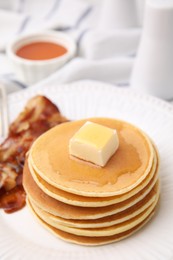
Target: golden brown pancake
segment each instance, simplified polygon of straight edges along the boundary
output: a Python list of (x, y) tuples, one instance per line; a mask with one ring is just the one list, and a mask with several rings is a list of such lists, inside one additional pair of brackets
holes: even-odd
[(157, 183), (149, 194), (142, 200), (133, 206), (121, 212), (107, 217), (91, 220), (80, 220), (64, 219), (60, 217), (55, 216), (45, 211), (44, 211), (39, 207), (30, 199), (30, 203), (31, 203), (33, 208), (37, 214), (38, 215), (44, 220), (48, 219), (50, 219), (46, 222), (50, 224), (52, 220), (52, 226), (57, 227), (56, 224), (70, 227), (79, 228), (93, 228), (106, 227), (118, 224), (124, 222), (133, 218), (137, 216), (143, 212), (152, 205), (154, 205), (154, 208), (157, 202), (156, 199), (158, 196), (158, 183)]
[(151, 205), (144, 211), (133, 218), (131, 218), (131, 219), (121, 223), (106, 227), (96, 228), (84, 228), (86, 229), (79, 228), (75, 228), (66, 226), (59, 224), (51, 219), (49, 217), (46, 213), (44, 214), (39, 215), (39, 211), (36, 211), (39, 217), (48, 224), (63, 231), (77, 235), (86, 236), (96, 237), (103, 236), (109, 236), (124, 232), (134, 227), (140, 223), (147, 218), (148, 215), (152, 212), (156, 205), (158, 200), (158, 195), (156, 200), (155, 198), (155, 202)]
[(38, 175), (51, 185), (62, 190), (79, 195), (95, 197), (105, 197), (123, 194), (133, 189), (141, 183), (146, 178), (150, 171), (153, 163), (154, 153), (152, 143), (143, 132), (130, 124), (119, 120), (104, 118), (93, 118), (88, 120), (117, 130), (120, 144), (118, 150), (109, 160), (105, 167), (96, 167), (81, 161), (72, 160), (69, 156), (68, 147), (69, 141), (75, 133), (87, 120), (81, 120), (62, 124), (50, 130), (37, 139), (32, 146), (29, 156), (29, 161)]
[(27, 203), (31, 211), (38, 221), (47, 229), (57, 237), (69, 242), (77, 244), (91, 246), (102, 245), (114, 242), (119, 241), (131, 235), (140, 229), (153, 217), (155, 210), (155, 208), (153, 211), (145, 220), (133, 228), (126, 231), (125, 232), (110, 236), (100, 237), (94, 237), (80, 236), (68, 233), (53, 227), (48, 224), (41, 219), (39, 217), (34, 210), (28, 200), (28, 203)]
[(59, 201), (49, 196), (42, 191), (34, 181), (31, 175), (27, 169), (28, 168), (24, 167), (23, 182), (24, 187), (28, 195), (32, 200), (38, 206), (45, 211), (46, 211), (56, 216), (59, 216), (66, 219), (95, 219), (115, 214), (124, 210), (132, 206), (142, 200), (151, 190), (154, 185), (156, 180), (154, 180), (152, 184), (148, 185), (141, 191), (125, 201), (108, 206), (94, 208), (92, 207), (82, 207), (70, 205), (67, 204)]
[(34, 180), (41, 190), (49, 196), (58, 200), (65, 203), (72, 205), (84, 207), (95, 207), (111, 205), (116, 203), (121, 202), (131, 197), (147, 186), (152, 181), (154, 177), (155, 181), (157, 177), (155, 173), (156, 173), (156, 166), (158, 169), (158, 158), (157, 153), (158, 152), (154, 151), (154, 158), (152, 167), (150, 172), (147, 177), (143, 180), (143, 182), (129, 192), (125, 193), (125, 194), (107, 197), (90, 197), (82, 196), (70, 193), (59, 189), (53, 186), (48, 183), (37, 174), (34, 170), (30, 164), (28, 169), (28, 159), (26, 162), (27, 165), (25, 165), (26, 171), (30, 171)]
[(82, 120), (65, 123), (52, 129), (36, 140), (32, 146), (24, 167), (23, 184), (27, 195), (29, 207), (34, 214), (41, 223), (52, 232), (63, 239), (78, 244), (93, 245), (104, 244), (119, 240), (128, 236), (143, 226), (151, 217), (154, 213), (159, 198), (160, 188), (158, 176), (159, 160), (157, 150), (150, 139), (139, 129), (123, 121), (105, 118), (92, 118), (91, 121), (117, 130), (119, 141), (119, 147), (115, 154), (111, 157), (105, 167), (100, 167), (90, 163), (80, 160), (75, 160), (69, 156), (68, 147), (71, 138), (87, 120)]

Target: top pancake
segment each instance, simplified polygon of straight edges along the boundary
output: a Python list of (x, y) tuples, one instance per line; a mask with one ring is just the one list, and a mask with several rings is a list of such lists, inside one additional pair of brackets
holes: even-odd
[(153, 161), (154, 152), (153, 151), (153, 147), (147, 136), (140, 130), (132, 125), (125, 122), (113, 119), (103, 118), (93, 118), (88, 120), (117, 130), (120, 144), (117, 151), (103, 168), (92, 165), (83, 161), (71, 159), (68, 152), (69, 142), (70, 139), (87, 120), (81, 120), (62, 124), (55, 127), (50, 130), (37, 139), (32, 146), (30, 151), (29, 158), (30, 163), (39, 176), (50, 184), (58, 188), (72, 193), (86, 196), (103, 197), (122, 194), (131, 190), (144, 180), (150, 171)]

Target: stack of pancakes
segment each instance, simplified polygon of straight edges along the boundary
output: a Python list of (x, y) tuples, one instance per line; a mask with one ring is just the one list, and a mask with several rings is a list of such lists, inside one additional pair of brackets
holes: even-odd
[(96, 245), (105, 244), (122, 239), (130, 235), (142, 227), (154, 214), (159, 197), (159, 191), (158, 168), (159, 164), (157, 151), (148, 137), (140, 130), (132, 125), (122, 121), (105, 118), (93, 118), (88, 120), (117, 130), (120, 144), (118, 150), (110, 159), (104, 168), (79, 160), (70, 157), (68, 151), (69, 141), (72, 137), (87, 120), (82, 120), (64, 123), (53, 128), (37, 139), (32, 146), (27, 160), (25, 164), (23, 182), (27, 197), (28, 204), (31, 210), (37, 218), (45, 227), (64, 240), (79, 244), (90, 245)]

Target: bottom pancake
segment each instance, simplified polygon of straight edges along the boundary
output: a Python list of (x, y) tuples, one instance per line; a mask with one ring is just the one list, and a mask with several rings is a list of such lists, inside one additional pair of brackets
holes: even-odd
[(68, 233), (60, 230), (51, 226), (39, 218), (39, 217), (34, 210), (29, 202), (29, 200), (27, 200), (27, 203), (30, 209), (33, 214), (39, 221), (42, 225), (52, 233), (59, 238), (68, 242), (74, 243), (76, 244), (90, 246), (94, 246), (108, 244), (114, 242), (119, 241), (123, 239), (128, 237), (136, 232), (144, 226), (153, 216), (155, 212), (155, 208), (146, 219), (139, 224), (133, 228), (127, 231), (111, 236), (98, 237), (94, 237), (80, 236)]

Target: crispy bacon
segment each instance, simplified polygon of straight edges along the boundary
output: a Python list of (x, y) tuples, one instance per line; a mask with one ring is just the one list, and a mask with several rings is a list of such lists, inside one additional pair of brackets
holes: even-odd
[(9, 133), (7, 138), (0, 146), (0, 208), (4, 209), (6, 213), (10, 213), (20, 209), (25, 205), (25, 193), (22, 184), (22, 177), (23, 167), (25, 159), (26, 154), (34, 140), (43, 133), (51, 128), (56, 125), (67, 121), (67, 119), (61, 115), (59, 110), (50, 100), (43, 96), (36, 96), (28, 101), (24, 109), (10, 126), (9, 129)]

